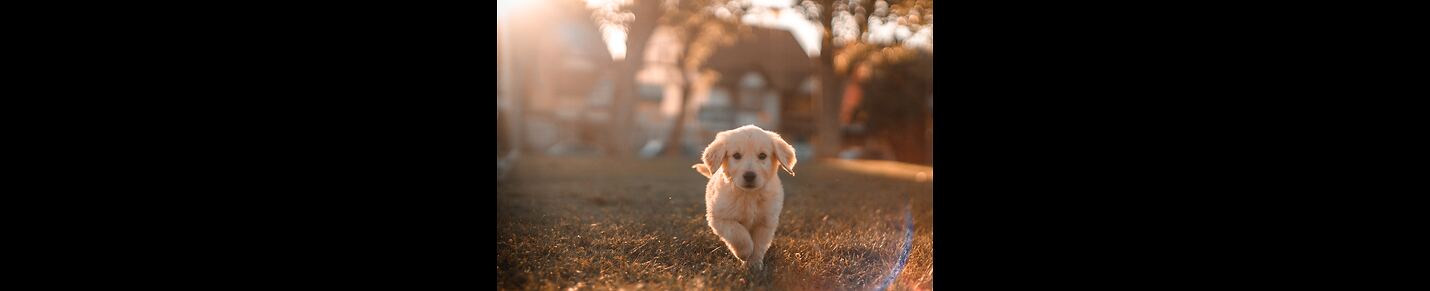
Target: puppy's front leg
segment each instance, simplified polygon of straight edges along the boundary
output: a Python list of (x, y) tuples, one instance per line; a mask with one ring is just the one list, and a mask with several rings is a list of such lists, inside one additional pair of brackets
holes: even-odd
[(727, 245), (734, 255), (736, 255), (743, 265), (748, 261), (753, 251), (754, 247), (749, 231), (742, 225), (734, 221), (722, 219), (713, 219), (710, 224), (712, 228), (716, 233)]
[(772, 225), (766, 224), (757, 226), (751, 229), (752, 240), (755, 246), (752, 254), (751, 261), (753, 267), (758, 270), (763, 269), (763, 260), (764, 256), (771, 245), (775, 231), (775, 227)]

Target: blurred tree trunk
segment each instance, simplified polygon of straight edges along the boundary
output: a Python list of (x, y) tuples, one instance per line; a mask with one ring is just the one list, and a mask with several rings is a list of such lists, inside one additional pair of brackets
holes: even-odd
[(682, 87), (680, 100), (680, 108), (673, 122), (673, 125), (667, 138), (663, 152), (663, 156), (670, 157), (679, 157), (683, 150), (683, 145), (680, 141), (684, 129), (688, 102), (692, 93), (692, 84), (686, 82)]
[(681, 59), (676, 60), (675, 64), (681, 74), (681, 109), (675, 111), (675, 120), (671, 120), (671, 132), (665, 136), (665, 147), (660, 150), (666, 156), (679, 156), (685, 148), (681, 142), (681, 136), (685, 134), (685, 118), (686, 106), (691, 100), (691, 93), (695, 83), (696, 76), (690, 74), (691, 70), (698, 69), (695, 62), (695, 54), (690, 52), (699, 39), (698, 33), (702, 31), (700, 26), (686, 26), (682, 35), (685, 39), (684, 46), (681, 46)]
[(838, 106), (842, 97), (842, 81), (835, 72), (834, 57), (837, 52), (832, 41), (832, 21), (834, 12), (832, 1), (823, 1), (819, 22), (824, 27), (825, 32), (821, 39), (821, 49), (818, 64), (818, 75), (820, 87), (818, 95), (814, 100), (814, 120), (816, 124), (815, 130), (814, 153), (816, 157), (823, 158), (834, 157), (840, 148), (840, 134), (838, 120)]
[(677, 68), (682, 81), (679, 108), (677, 114), (672, 122), (673, 124), (662, 149), (662, 155), (668, 157), (678, 157), (683, 150), (683, 146), (680, 141), (683, 134), (685, 121), (687, 110), (687, 105), (690, 99), (695, 78), (686, 76), (685, 71), (687, 66), (693, 65), (693, 59), (692, 48), (696, 43), (698, 37), (696, 34), (700, 31), (698, 26), (687, 26), (684, 31), (685, 40), (679, 60), (677, 62)]
[(617, 157), (628, 157), (632, 154), (630, 141), (632, 132), (635, 127), (632, 121), (638, 96), (638, 86), (635, 76), (644, 66), (645, 47), (654, 31), (661, 16), (660, 0), (634, 0), (632, 14), (636, 17), (627, 32), (626, 55), (624, 61), (620, 62), (617, 76), (612, 110), (611, 123), (607, 128), (608, 134), (608, 153)]
[(504, 116), (509, 125), (507, 129), (511, 134), (509, 138), (511, 145), (511, 150), (517, 153), (526, 152), (528, 148), (526, 131), (528, 112), (527, 104), (534, 78), (532, 64), (533, 53), (517, 53), (515, 50), (531, 46), (531, 40), (520, 36), (511, 34), (512, 20), (507, 20), (505, 24), (508, 28), (504, 35), (505, 63), (503, 84), (508, 103), (508, 113)]

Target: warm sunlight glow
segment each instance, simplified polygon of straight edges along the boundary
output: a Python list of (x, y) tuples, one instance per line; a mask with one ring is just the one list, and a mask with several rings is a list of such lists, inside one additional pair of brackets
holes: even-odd
[(618, 7), (621, 5), (629, 4), (632, 0), (585, 0), (588, 8), (611, 7)]
[(608, 24), (603, 24), (601, 28), (602, 32), (602, 37), (610, 53), (613, 60), (624, 60), (626, 53), (626, 40), (627, 36), (625, 31), (620, 26)]
[(542, 2), (544, 0), (497, 0), (497, 17), (509, 17), (514, 14), (523, 12), (538, 2)]
[(750, 6), (761, 7), (788, 7), (798, 2), (794, 0), (749, 0)]
[(630, 17), (634, 17), (628, 14), (622, 15), (622, 6), (631, 4), (632, 0), (585, 0), (587, 8), (592, 10), (596, 15), (603, 39), (613, 60), (624, 60), (626, 53), (626, 25), (612, 21), (618, 21)]
[(749, 12), (740, 20), (748, 25), (789, 30), (795, 36), (796, 40), (810, 57), (819, 56), (821, 41), (824, 31), (822, 26), (806, 19), (795, 11), (785, 8), (778, 8), (778, 14), (773, 10), (756, 9)]
[(827, 159), (829, 160), (820, 160), (825, 166), (836, 169), (846, 170), (862, 174), (880, 176), (922, 183), (933, 181), (933, 167), (921, 165), (879, 160)]

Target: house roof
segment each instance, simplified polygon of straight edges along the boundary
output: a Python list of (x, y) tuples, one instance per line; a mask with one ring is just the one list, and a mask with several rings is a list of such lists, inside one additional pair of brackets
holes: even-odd
[(753, 71), (763, 73), (773, 87), (782, 90), (796, 90), (814, 71), (814, 59), (808, 56), (789, 30), (758, 27), (748, 27), (748, 31), (742, 32), (734, 44), (719, 48), (703, 66), (718, 71), (723, 76), (719, 82), (723, 85), (735, 84), (743, 73)]

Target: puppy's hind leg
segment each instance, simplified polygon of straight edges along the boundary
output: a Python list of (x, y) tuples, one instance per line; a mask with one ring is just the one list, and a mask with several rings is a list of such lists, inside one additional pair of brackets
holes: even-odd
[(716, 233), (726, 244), (733, 254), (740, 260), (742, 265), (746, 264), (754, 250), (754, 246), (749, 231), (742, 225), (735, 221), (720, 219), (713, 219), (710, 224), (712, 228)]

